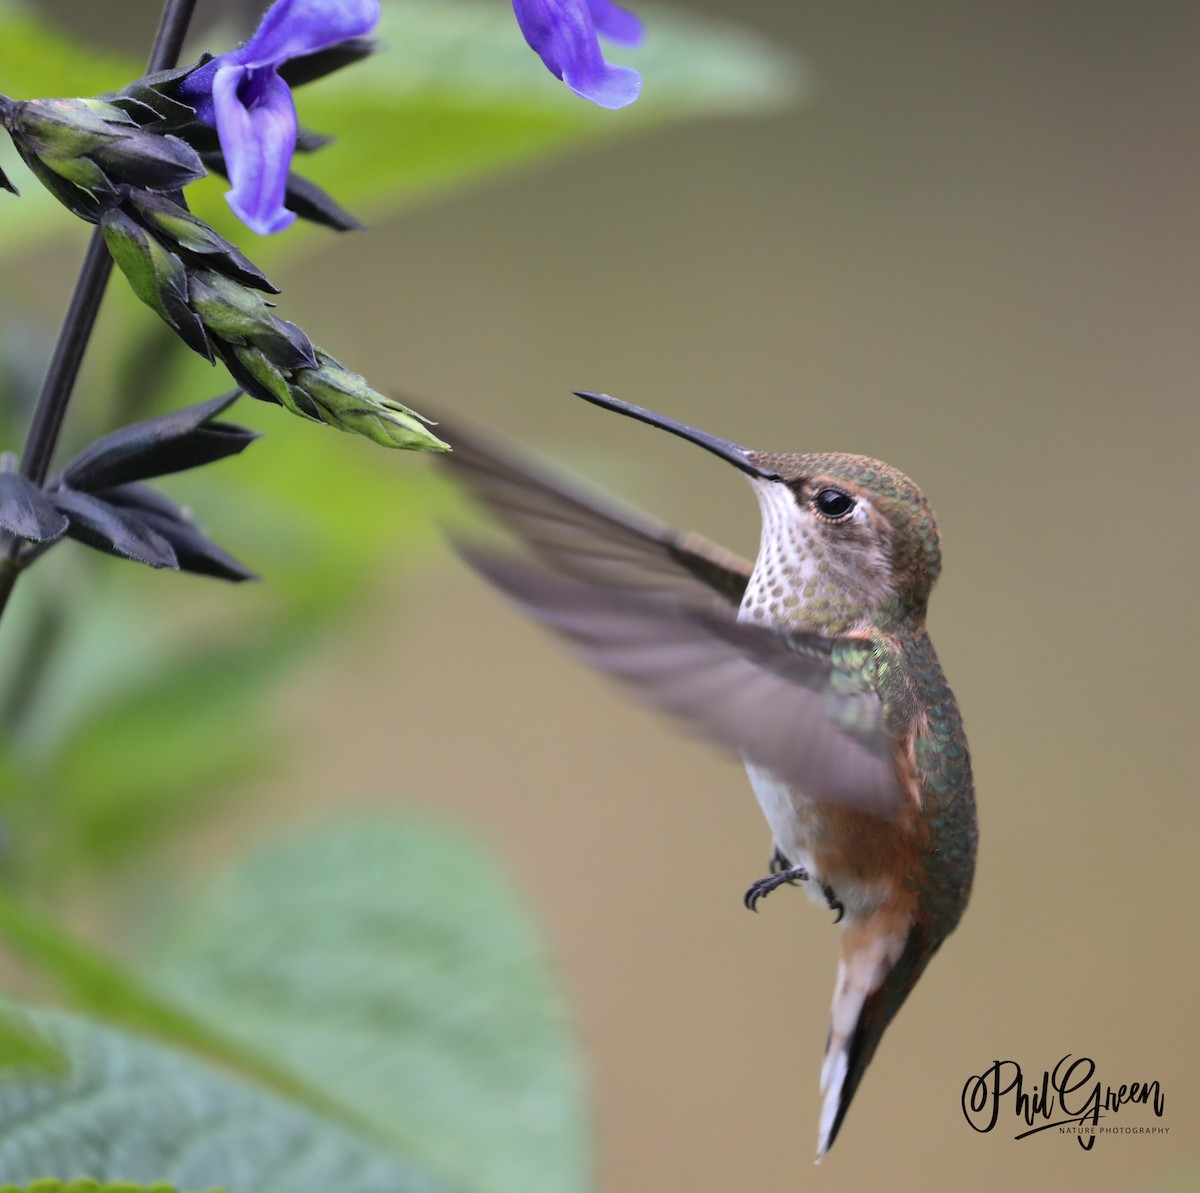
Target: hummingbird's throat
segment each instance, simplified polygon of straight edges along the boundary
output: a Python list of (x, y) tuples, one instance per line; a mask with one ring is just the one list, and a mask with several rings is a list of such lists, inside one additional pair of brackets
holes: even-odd
[(805, 630), (830, 635), (868, 628), (875, 602), (869, 577), (880, 561), (858, 545), (844, 549), (827, 541), (808, 515), (798, 509), (789, 487), (777, 482), (752, 481), (762, 514), (762, 532), (759, 552), (737, 618), (789, 630)]

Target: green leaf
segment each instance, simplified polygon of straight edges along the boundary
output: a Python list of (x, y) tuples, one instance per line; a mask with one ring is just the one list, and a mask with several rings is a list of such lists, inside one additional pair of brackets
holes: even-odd
[(97, 1181), (91, 1178), (79, 1178), (63, 1182), (54, 1178), (42, 1178), (22, 1187), (9, 1184), (0, 1185), (0, 1193), (178, 1193), (174, 1186), (160, 1183), (145, 1185), (122, 1182), (109, 1183)]
[(26, 1071), (33, 1069), (59, 1074), (65, 1071), (66, 1059), (62, 1052), (54, 1046), (24, 1018), (14, 1015), (6, 1008), (0, 1007), (0, 1080), (6, 1072), (13, 1070)]
[[(177, 605), (159, 601), (149, 606), (138, 587), (103, 573), (87, 577), (88, 600), (69, 609), (58, 607), (80, 584), (60, 570), (58, 589), (41, 584), (52, 572), (30, 576), (32, 597), (13, 609), (15, 633), (0, 643), (0, 673), (19, 683), (28, 675), (19, 647), (44, 639), (49, 656), (38, 664), (39, 684), (4, 694), (7, 708), (21, 711), (7, 741), (0, 737), (0, 806), (11, 834), (10, 876), (44, 889), (64, 871), (78, 875), (80, 865), (116, 865), (182, 822), (193, 822), (249, 778), (269, 772), (278, 760), (278, 713), (269, 693), (316, 639), (313, 618), (281, 611), (282, 593), (258, 625), (233, 624), (203, 633), (199, 647), (195, 626), (181, 621)], [(37, 615), (49, 613), (49, 624), (38, 633)]]
[(165, 1048), (76, 1017), (28, 1011), (29, 1022), (67, 1055), (71, 1069), (66, 1076), (27, 1074), (0, 1080), (0, 1173), (15, 1186), (36, 1182), (33, 1193), (50, 1193), (59, 1187), (43, 1185), (44, 1177), (71, 1182), (66, 1193), (76, 1193), (78, 1174), (86, 1173), (98, 1182), (168, 1183), (186, 1193), (219, 1187), (231, 1193), (430, 1193), (445, 1188), (401, 1158), (278, 1097)]
[(178, 1193), (173, 1185), (132, 1185), (127, 1181), (120, 1181), (113, 1183), (92, 1180), (90, 1176), (80, 1176), (76, 1181), (56, 1181), (53, 1176), (48, 1176), (39, 1181), (32, 1181), (27, 1185), (20, 1187), (13, 1185), (0, 1185), (0, 1193)]
[(579, 1065), (561, 1002), (526, 910), (509, 883), (477, 845), (447, 828), (379, 815), (301, 834), (266, 848), (221, 880), (209, 894), (161, 927), (160, 945), (147, 956), (147, 968), (192, 1014), (281, 1061), (367, 1120), (406, 1154), (478, 1193), (575, 1193), (589, 1186)]
[(32, 963), (42, 975), (52, 979), (66, 998), (78, 1008), (182, 1046), (240, 1072), (331, 1119), (359, 1127), (366, 1121), (325, 1093), (319, 1084), (311, 1087), (250, 1044), (239, 1043), (221, 1029), (191, 1015), (139, 981), (135, 975), (84, 942), (69, 935), (53, 921), (0, 888), (0, 936), (15, 954)]
[(246, 777), (267, 772), (277, 739), (265, 694), (311, 642), (301, 626), (285, 622), (264, 631), (256, 641), (223, 638), (202, 651), (194, 648), (164, 657), (160, 668), (134, 689), (96, 708), (60, 748), (39, 784), (57, 795), (67, 841), (92, 863), (114, 863), (184, 815), (212, 805), (213, 799)]

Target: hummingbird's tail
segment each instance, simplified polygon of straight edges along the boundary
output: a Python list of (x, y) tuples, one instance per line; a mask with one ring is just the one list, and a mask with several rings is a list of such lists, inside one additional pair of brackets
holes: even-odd
[(928, 933), (907, 909), (885, 906), (846, 924), (832, 1008), (832, 1019), (821, 1076), (822, 1105), (817, 1156), (818, 1162), (834, 1142), (851, 1101), (883, 1033), (916, 982), (933, 951)]

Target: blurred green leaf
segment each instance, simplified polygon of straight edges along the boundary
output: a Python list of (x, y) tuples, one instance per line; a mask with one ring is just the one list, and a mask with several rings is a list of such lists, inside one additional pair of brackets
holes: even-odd
[(267, 634), (257, 641), (219, 639), (208, 647), (169, 657), (151, 680), (121, 699), (98, 707), (65, 743), (41, 782), (55, 792), (73, 845), (91, 862), (106, 863), (118, 860), (185, 814), (211, 805), (212, 799), (234, 783), (268, 771), (277, 736), (261, 712), (267, 692), (308, 643), (302, 627), (285, 624), (280, 632)]
[(241, 1073), (328, 1118), (358, 1127), (367, 1121), (326, 1093), (320, 1084), (309, 1086), (283, 1063), (277, 1063), (252, 1043), (241, 1043), (218, 1026), (194, 1016), (139, 980), (131, 971), (64, 930), (54, 920), (0, 888), (0, 937), (14, 954), (29, 962), (41, 975), (51, 980), (65, 999), (80, 1010), (180, 1046)]
[(6, 1008), (0, 1007), (0, 1081), (8, 1071), (42, 1070), (49, 1073), (62, 1074), (66, 1069), (66, 1059), (62, 1052), (41, 1034), (27, 1019), (13, 1014)]
[(256, 460), (225, 461), (220, 470), (166, 478), (162, 488), (195, 510), (214, 538), (262, 571), (265, 583), (231, 596), (207, 581), (171, 576), (164, 590), (115, 566), (89, 567), (84, 553), (67, 544), (38, 566), (18, 589), (0, 640), (0, 716), (9, 730), (0, 736), (0, 801), (9, 831), (10, 871), (28, 888), (44, 890), (59, 877), (87, 865), (123, 863), (166, 833), (205, 814), (247, 780), (265, 774), (279, 761), (275, 688), (298, 659), (318, 648), (327, 632), (359, 622), (344, 615), (348, 605), (372, 593), (371, 578), (383, 561), (414, 563), (437, 537), (436, 510), (446, 496), (421, 469), (387, 459), (336, 433), (279, 417), (279, 412), (246, 399), (238, 407), (237, 418), (273, 432)]
[(144, 1185), (125, 1182), (100, 1182), (90, 1178), (80, 1178), (64, 1181), (53, 1178), (42, 1178), (20, 1187), (10, 1184), (0, 1185), (0, 1193), (178, 1193), (172, 1185), (157, 1183), (150, 1185)]
[(445, 1188), (401, 1158), (282, 1099), (165, 1048), (71, 1016), (28, 1011), (29, 1021), (68, 1056), (71, 1071), (64, 1077), (29, 1074), (0, 1079), (0, 1173), (16, 1186), (48, 1177), (69, 1181), (83, 1171), (98, 1181), (167, 1182), (181, 1190), (198, 1191), (219, 1187), (231, 1193), (431, 1193)]
[(90, 96), (120, 85), (116, 80), (141, 74), (141, 67), (136, 59), (79, 42), (63, 34), (16, 0), (0, 0), (0, 90), (14, 99)]
[(100, 1182), (91, 1178), (79, 1178), (63, 1182), (54, 1178), (44, 1178), (20, 1187), (10, 1184), (0, 1185), (0, 1193), (178, 1193), (174, 1186), (161, 1183), (150, 1185), (135, 1184), (127, 1182)]
[(478, 1193), (574, 1193), (589, 1186), (579, 1063), (560, 999), (524, 905), (495, 865), (472, 841), (446, 828), (378, 815), (297, 835), (254, 854), (184, 912), (161, 927), (158, 946), (147, 955), (147, 968), (193, 1015), (275, 1057), (361, 1115), (402, 1151)]
[[(280, 615), (250, 632), (236, 625), (198, 634), (185, 623), (173, 627), (174, 606), (130, 600), (130, 587), (98, 572), (88, 576), (89, 601), (62, 610), (64, 588), (37, 584), (34, 600), (22, 600), (0, 652), (20, 690), (20, 702), (10, 693), (8, 749), (0, 750), (0, 799), (10, 832), (10, 873), (43, 889), (65, 870), (122, 862), (184, 820), (196, 818), (247, 779), (268, 772), (276, 759), (278, 741), (270, 690), (315, 639), (310, 619)], [(50, 652), (43, 660), (22, 656), (21, 648)], [(50, 634), (35, 634), (39, 618), (49, 617)]]
[[(428, 194), (570, 146), (679, 119), (776, 111), (796, 103), (802, 79), (795, 58), (763, 39), (724, 23), (663, 9), (641, 10), (649, 32), (644, 46), (618, 56), (643, 71), (644, 94), (630, 109), (607, 113), (573, 95), (549, 74), (524, 42), (508, 5), (490, 0), (386, 0), (379, 34), (383, 48), (367, 61), (301, 88), (297, 97), (301, 120), (309, 127), (338, 135), (338, 144), (297, 163), (298, 168), (358, 214), (381, 215)], [(0, 91), (19, 97), (87, 94), (120, 87), (141, 73), (138, 63), (115, 56), (100, 56), (49, 31), (9, 0), (0, 0)], [(0, 251), (22, 251), (47, 230), (52, 203), (5, 145), (0, 161), (23, 191), (21, 200), (1, 195)], [(235, 221), (221, 198), (225, 183), (211, 178), (187, 191), (195, 212), (245, 243), (250, 235)], [(257, 242), (250, 255), (275, 256), (315, 232), (311, 228)], [(238, 37), (214, 35), (212, 50), (230, 49)]]

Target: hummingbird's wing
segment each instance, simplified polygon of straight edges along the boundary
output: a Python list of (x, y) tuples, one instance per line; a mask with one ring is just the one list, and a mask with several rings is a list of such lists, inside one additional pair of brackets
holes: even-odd
[(874, 647), (866, 640), (824, 638), (813, 633), (783, 636), (766, 627), (621, 588), (567, 578), (537, 564), (459, 546), (467, 562), (533, 616), (565, 637), (588, 663), (630, 685), (643, 700), (675, 716), (703, 738), (734, 750), (812, 798), (833, 801), (876, 816), (897, 818), (906, 797), (893, 760), (898, 735), (877, 692), (861, 676), (869, 668)]
[(502, 447), (489, 436), (442, 419), (438, 425), (454, 449), (437, 460), (468, 491), (549, 568), (578, 581), (679, 601), (688, 605), (722, 611), (731, 619), (735, 617), (752, 570), (749, 562), (696, 534), (678, 532), (649, 516), (606, 495), (591, 494), (521, 453)]

